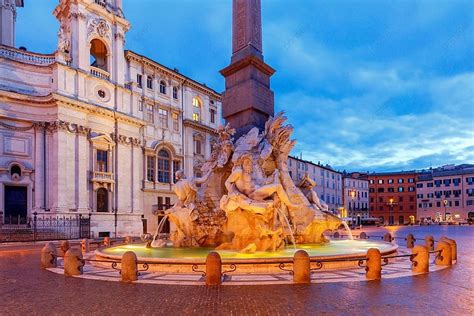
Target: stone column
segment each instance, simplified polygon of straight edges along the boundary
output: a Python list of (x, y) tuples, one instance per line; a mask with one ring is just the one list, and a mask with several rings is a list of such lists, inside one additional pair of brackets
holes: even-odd
[(413, 257), (414, 255), (412, 266), (412, 271), (415, 273), (425, 273), (429, 272), (429, 251), (427, 247), (419, 245), (413, 247), (412, 251)]
[(222, 264), (220, 255), (216, 252), (210, 252), (207, 257), (206, 260), (206, 285), (220, 285), (222, 282)]
[(41, 268), (45, 269), (49, 268), (53, 268), (57, 267), (57, 252), (56, 248), (54, 244), (50, 242), (47, 242), (41, 251)]
[(128, 251), (123, 254), (121, 261), (121, 278), (123, 282), (128, 282), (135, 281), (138, 279), (137, 258), (136, 254), (132, 251)]
[(367, 251), (366, 258), (367, 258), (366, 263), (366, 278), (369, 280), (377, 280), (381, 279), (381, 254), (378, 248), (371, 248)]
[(304, 283), (309, 284), (311, 280), (310, 273), (310, 260), (309, 256), (307, 252), (303, 250), (299, 250), (294, 254), (293, 261), (293, 283)]
[(434, 250), (434, 237), (431, 235), (429, 235), (425, 237), (425, 244), (427, 248), (431, 251)]
[(440, 251), (437, 255), (435, 260), (435, 264), (437, 265), (448, 266), (452, 265), (452, 252), (450, 244), (445, 241), (439, 241), (436, 246), (436, 251)]
[(66, 253), (64, 257), (64, 274), (68, 276), (81, 275), (83, 272), (83, 267), (84, 263), (82, 255), (81, 250), (77, 248), (70, 248)]
[(405, 239), (406, 241), (406, 247), (409, 248), (413, 248), (414, 246), (414, 244), (416, 240), (414, 237), (414, 235), (410, 233), (410, 235), (409, 233)]

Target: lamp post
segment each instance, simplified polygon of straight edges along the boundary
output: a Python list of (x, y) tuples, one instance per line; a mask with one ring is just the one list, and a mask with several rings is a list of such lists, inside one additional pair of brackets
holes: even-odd
[(447, 217), (446, 213), (447, 213), (446, 209), (448, 202), (449, 201), (445, 199), (443, 200), (444, 210), (444, 219), (447, 223)]
[(354, 229), (355, 224), (355, 220), (354, 213), (355, 215), (354, 208), (355, 210), (355, 205), (354, 201), (356, 193), (353, 189), (349, 191), (349, 195), (351, 198), (352, 203), (352, 207), (349, 207), (350, 214), (351, 220), (351, 225)]
[[(395, 203), (393, 198), (389, 198), (389, 202), (386, 204), (390, 206), (389, 223), (389, 225), (393, 225), (394, 223), (393, 215), (394, 205), (398, 204), (397, 203), (396, 201)], [(390, 223), (390, 219), (392, 219), (392, 223)]]
[(113, 208), (112, 211), (114, 215), (114, 237), (117, 238), (117, 216), (118, 216), (117, 212), (117, 208)]

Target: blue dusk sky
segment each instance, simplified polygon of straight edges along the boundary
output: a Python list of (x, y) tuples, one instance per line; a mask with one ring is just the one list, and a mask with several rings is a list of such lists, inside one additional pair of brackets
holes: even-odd
[[(284, 110), (294, 128), (294, 136), (298, 141), (293, 154), (315, 162), (328, 163), (339, 170), (384, 171), (418, 169), (452, 163), (474, 163), (474, 1), (354, 0), (309, 1), (295, 0), (262, 0), (263, 46), (265, 61), (277, 71), (272, 78), (271, 86), (275, 94), (276, 111)], [(229, 64), (231, 51), (231, 0), (123, 0), (125, 15), (132, 27), (126, 35), (126, 48), (147, 56), (171, 68), (177, 67), (182, 73), (219, 91), (224, 89), (224, 81), (218, 71)], [(25, 46), (32, 51), (47, 53), (55, 51), (58, 26), (52, 12), (58, 0), (25, 0), (25, 8), (18, 9), (16, 46)]]

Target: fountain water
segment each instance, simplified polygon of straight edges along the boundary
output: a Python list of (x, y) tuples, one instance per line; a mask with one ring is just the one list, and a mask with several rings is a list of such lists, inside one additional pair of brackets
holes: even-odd
[[(282, 210), (278, 209), (277, 211), (281, 222), (283, 227), (285, 222), (290, 232), (291, 240), (293, 244), (293, 247), (295, 251), (297, 250), (296, 245), (296, 241), (294, 235), (293, 229), (287, 217), (283, 212)], [(283, 221), (284, 219), (284, 222)]]
[(160, 239), (159, 240), (159, 235), (164, 226), (165, 223), (169, 216), (169, 214), (165, 214), (165, 215), (160, 221), (158, 225), (154, 236), (151, 245), (153, 247), (161, 247), (165, 245), (166, 243)]
[(346, 221), (342, 221), (343, 226), (344, 224), (345, 229), (347, 232), (350, 240), (353, 240), (354, 239), (351, 231)]

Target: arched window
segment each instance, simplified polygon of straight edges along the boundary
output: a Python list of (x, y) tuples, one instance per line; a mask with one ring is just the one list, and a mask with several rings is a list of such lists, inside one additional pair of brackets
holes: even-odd
[(194, 97), (193, 100), (193, 115), (192, 117), (194, 121), (199, 122), (201, 118), (201, 110), (202, 104), (200, 99), (196, 97)]
[(107, 55), (108, 55), (106, 46), (103, 42), (97, 39), (93, 39), (90, 44), (90, 65), (94, 67), (99, 68), (103, 70), (108, 71), (107, 62)]
[(165, 81), (161, 80), (160, 83), (160, 93), (165, 94), (166, 94), (166, 85)]
[(21, 173), (22, 174), (20, 166), (16, 165), (13, 165), (10, 170), (10, 175), (13, 176), (16, 174), (20, 177), (21, 177)]
[(158, 169), (157, 167), (158, 175), (158, 182), (165, 183), (170, 183), (170, 178), (171, 158), (169, 152), (163, 149), (158, 152)]

